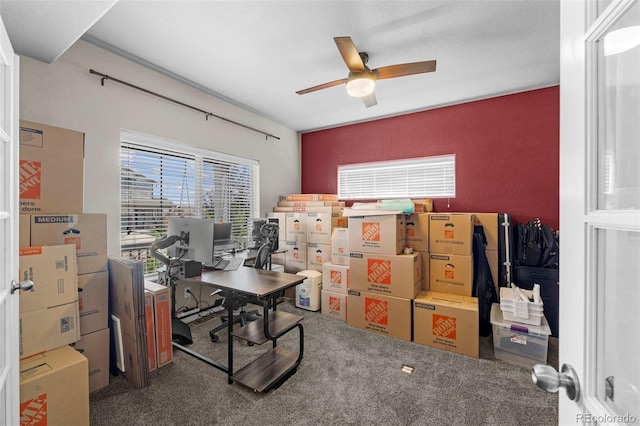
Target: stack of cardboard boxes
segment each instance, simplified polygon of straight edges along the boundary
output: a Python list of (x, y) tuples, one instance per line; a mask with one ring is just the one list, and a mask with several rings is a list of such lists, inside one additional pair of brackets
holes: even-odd
[[(31, 418), (45, 419), (53, 424), (88, 424), (88, 393), (108, 385), (109, 356), (108, 297), (106, 214), (83, 214), (83, 182), (84, 134), (75, 131), (22, 121), (20, 136), (20, 279), (31, 279), (34, 283), (33, 289), (20, 294), (21, 415)], [(73, 389), (73, 395), (69, 395), (69, 389)]]
[[(326, 264), (325, 272), (334, 275), (323, 276), (323, 315), (337, 317), (334, 306), (341, 306), (349, 324), (358, 328), (474, 357), (479, 357), (479, 332), (478, 301), (472, 294), (474, 275), (473, 264), (473, 239), (474, 225), (480, 221), (487, 235), (487, 251), (497, 251), (497, 213), (473, 213), (416, 213), (408, 215), (350, 216), (348, 231), (339, 233), (334, 231), (332, 264)], [(336, 263), (346, 265), (344, 251), (349, 252), (347, 294), (341, 299), (337, 297), (342, 288), (331, 281), (337, 280)], [(497, 257), (487, 253), (494, 275), (497, 268)], [(344, 235), (348, 233), (348, 242), (344, 242)]]
[(383, 214), (371, 216), (353, 216), (349, 217), (350, 285), (348, 292), (348, 305), (347, 324), (358, 328), (408, 341), (412, 341), (412, 301), (422, 288), (422, 259), (420, 253), (403, 253), (405, 242), (406, 219), (404, 214)]
[(345, 203), (337, 201), (337, 194), (284, 194), (275, 208), (267, 214), (267, 218), (277, 218), (282, 238), (279, 242), (279, 246), (287, 251), (283, 256), (274, 256), (273, 261), (284, 265), (286, 271), (293, 273), (305, 270), (313, 270), (322, 272), (322, 265), (330, 260), (331, 254), (331, 237), (333, 228), (347, 227), (347, 219), (341, 215)]

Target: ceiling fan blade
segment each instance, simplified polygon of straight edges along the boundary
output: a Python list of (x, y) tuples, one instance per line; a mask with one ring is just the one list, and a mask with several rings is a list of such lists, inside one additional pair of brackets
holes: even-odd
[(379, 68), (373, 70), (373, 73), (377, 75), (377, 79), (384, 79), (393, 78), (410, 75), (423, 73), (434, 72), (436, 69), (436, 60), (426, 61), (392, 65)]
[(329, 82), (315, 86), (305, 89), (295, 92), (300, 95), (331, 87), (346, 83), (347, 79), (345, 77), (344, 79), (334, 80), (336, 81)]
[(366, 96), (361, 97), (362, 100), (364, 104), (367, 108), (377, 105), (377, 100), (375, 94), (375, 92), (372, 92), (372, 93)]
[(355, 72), (363, 72), (365, 65), (362, 60), (359, 53), (354, 44), (351, 38), (347, 36), (348, 37), (334, 37), (334, 40), (341, 55), (345, 63), (350, 71)]

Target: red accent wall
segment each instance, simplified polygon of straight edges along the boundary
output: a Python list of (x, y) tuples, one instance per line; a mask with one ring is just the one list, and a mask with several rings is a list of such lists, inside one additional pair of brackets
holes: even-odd
[(556, 229), (559, 225), (559, 86), (530, 91), (373, 121), (302, 134), (301, 189), (303, 193), (337, 193), (337, 165), (390, 160), (456, 153), (456, 197), (451, 199), (434, 199), (434, 212), (493, 212), (510, 213), (515, 222), (526, 222), (538, 216), (544, 224)]

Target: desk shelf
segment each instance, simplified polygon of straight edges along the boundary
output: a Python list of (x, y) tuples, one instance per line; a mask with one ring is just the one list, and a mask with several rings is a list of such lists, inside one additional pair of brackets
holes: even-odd
[(231, 377), (231, 379), (258, 392), (268, 391), (273, 387), (278, 385), (281, 380), (285, 380), (294, 373), (297, 367), (297, 362), (298, 354), (277, 346), (273, 348), (242, 368)]
[[(274, 337), (277, 338), (289, 331), (298, 323), (303, 320), (303, 317), (285, 312), (281, 311), (270, 311), (268, 317), (269, 334)], [(239, 329), (232, 332), (232, 335), (250, 342), (260, 345), (270, 340), (264, 334), (264, 318), (247, 323), (247, 324)]]

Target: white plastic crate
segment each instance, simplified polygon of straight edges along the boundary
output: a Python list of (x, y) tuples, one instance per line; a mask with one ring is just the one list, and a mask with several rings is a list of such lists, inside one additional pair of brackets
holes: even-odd
[(500, 290), (500, 307), (505, 320), (540, 326), (542, 322), (542, 318), (544, 318), (542, 300), (538, 303), (530, 301), (521, 300), (516, 294), (516, 289), (509, 287), (502, 287)]
[(496, 358), (510, 363), (520, 365), (526, 367), (531, 367), (539, 363), (547, 363), (548, 341), (551, 330), (544, 316), (542, 318), (542, 326), (525, 325), (508, 321), (503, 318), (503, 313), (498, 304), (493, 304), (491, 311), (491, 321), (493, 329), (493, 333), (494, 353)]

